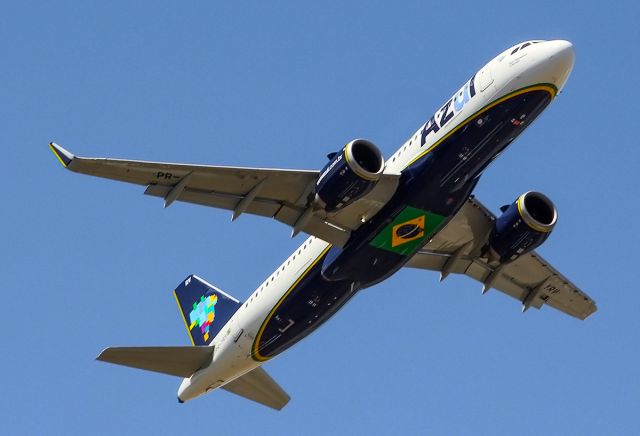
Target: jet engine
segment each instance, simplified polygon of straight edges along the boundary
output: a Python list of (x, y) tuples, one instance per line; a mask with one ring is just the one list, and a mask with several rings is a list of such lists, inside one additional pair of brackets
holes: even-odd
[(519, 196), (515, 202), (502, 208), (502, 215), (496, 219), (492, 232), (489, 238), (489, 260), (502, 263), (510, 262), (540, 246), (550, 235), (557, 221), (557, 211), (551, 200), (542, 193), (530, 191)]
[(330, 161), (322, 170), (316, 183), (314, 205), (318, 208), (330, 212), (340, 210), (370, 192), (380, 178), (385, 164), (381, 151), (371, 142), (364, 139), (357, 139), (349, 142), (340, 152), (328, 154)]

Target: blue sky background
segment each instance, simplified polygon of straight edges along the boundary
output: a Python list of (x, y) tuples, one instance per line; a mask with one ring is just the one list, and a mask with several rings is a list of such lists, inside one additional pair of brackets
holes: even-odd
[[(3, 295), (0, 322), (3, 350), (0, 361), (0, 434), (446, 434), (637, 434), (640, 405), (638, 250), (637, 218), (640, 212), (636, 186), (640, 161), (638, 138), (638, 2), (417, 2), (273, 2), (106, 2), (5, 2), (1, 23), (0, 114), (5, 162), (1, 224)], [(178, 203), (164, 211), (160, 200), (143, 196), (142, 188), (65, 172), (46, 146), (51, 139), (81, 155), (230, 165), (320, 169), (329, 153), (355, 137), (370, 138), (388, 156), (485, 62), (512, 44), (532, 38), (572, 40), (578, 53), (574, 71), (561, 95), (539, 119), (485, 174), (475, 193), (494, 211), (526, 190), (537, 189), (552, 197), (560, 212), (559, 226), (540, 252), (598, 301), (599, 312), (583, 323), (549, 308), (521, 313), (519, 303), (495, 291), (481, 297), (480, 285), (464, 277), (452, 277), (439, 285), (436, 273), (406, 270), (357, 296), (331, 322), (265, 367), (293, 397), (280, 413), (220, 391), (181, 406), (175, 399), (180, 379), (95, 362), (99, 350), (109, 345), (185, 345), (190, 342), (170, 291), (187, 275), (195, 272), (242, 300), (304, 239), (275, 221), (246, 216), (231, 224), (228, 212)]]

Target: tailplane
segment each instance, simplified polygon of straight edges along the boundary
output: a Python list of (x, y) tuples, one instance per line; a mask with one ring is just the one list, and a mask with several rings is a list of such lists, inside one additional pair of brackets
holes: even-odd
[(213, 339), (240, 307), (242, 303), (218, 288), (195, 275), (190, 275), (175, 289), (174, 294), (193, 345), (209, 345)]
[[(97, 360), (185, 378), (182, 383), (189, 385), (192, 375), (201, 369), (214, 365), (214, 346), (209, 346), (213, 339), (240, 307), (242, 303), (211, 284), (195, 275), (190, 275), (175, 289), (174, 294), (191, 339), (194, 346), (109, 347), (102, 351)], [(221, 386), (222, 389), (277, 410), (282, 409), (290, 400), (289, 396), (260, 366)], [(202, 390), (190, 398), (203, 394)], [(179, 390), (178, 402), (185, 402), (181, 399)]]
[(154, 347), (110, 347), (105, 349), (96, 359), (101, 361), (182, 377), (189, 377), (198, 370), (210, 364), (214, 352), (213, 347), (174, 346), (170, 347), (164, 346), (158, 346)]
[(221, 387), (226, 390), (240, 396), (280, 411), (289, 402), (290, 397), (266, 372), (262, 367), (258, 367)]

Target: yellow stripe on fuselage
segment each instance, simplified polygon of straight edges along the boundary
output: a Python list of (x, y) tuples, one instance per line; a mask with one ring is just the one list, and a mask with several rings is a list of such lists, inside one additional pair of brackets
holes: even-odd
[[(554, 85), (548, 84), (538, 84), (517, 90), (506, 95), (494, 101), (481, 109), (466, 119), (442, 138), (409, 162), (404, 168), (409, 166), (434, 149), (444, 141), (474, 118), (499, 104), (511, 98), (531, 91), (542, 90), (549, 92), (553, 99), (557, 93), (557, 89)], [(261, 355), (258, 349), (258, 345), (266, 327), (276, 311), (283, 302), (309, 272), (326, 253), (332, 246), (330, 243), (307, 269), (300, 276), (281, 298), (278, 302), (271, 310), (263, 322), (254, 341), (252, 348), (252, 356), (255, 360), (262, 361), (268, 360), (269, 358)], [(345, 149), (344, 153), (348, 163), (347, 153)]]
[(464, 126), (474, 118), (501, 103), (511, 98), (531, 91), (542, 90), (549, 92), (553, 100), (557, 93), (557, 88), (551, 84), (537, 84), (516, 90), (492, 102), (467, 118), (443, 137), (432, 145), (426, 150), (415, 157), (402, 169), (405, 169), (411, 165), (438, 146), (444, 141)]
[(298, 278), (294, 283), (280, 299), (276, 305), (271, 310), (263, 322), (254, 341), (252, 348), (252, 356), (255, 360), (262, 361), (268, 360), (268, 358), (259, 354), (258, 345), (265, 328), (278, 308), (286, 298), (296, 287), (300, 282), (318, 262), (327, 252), (332, 246), (330, 243), (312, 263)]

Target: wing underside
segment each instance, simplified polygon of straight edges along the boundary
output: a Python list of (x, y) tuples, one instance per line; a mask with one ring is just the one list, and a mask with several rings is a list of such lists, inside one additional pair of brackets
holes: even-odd
[[(232, 220), (245, 213), (273, 218), (291, 227), (293, 236), (302, 231), (320, 238), (338, 246), (343, 246), (356, 228), (368, 217), (375, 215), (394, 194), (399, 182), (399, 174), (384, 174), (373, 190), (363, 198), (332, 215), (311, 209), (311, 198), (319, 171), (211, 166), (97, 158), (78, 157), (56, 144), (51, 143), (50, 147), (64, 167), (76, 172), (146, 186), (145, 195), (163, 198), (166, 207), (178, 200), (232, 211)], [(481, 255), (481, 249), (486, 242), (496, 217), (476, 199), (470, 198), (456, 216), (420, 251), (407, 263), (409, 267), (440, 271), (442, 279), (451, 273), (464, 274), (482, 283), (484, 293), (491, 288), (499, 290), (521, 301), (525, 310), (531, 307), (540, 308), (546, 304), (582, 320), (596, 310), (596, 303), (534, 251), (497, 268), (489, 264)]]
[(311, 198), (319, 171), (215, 166), (79, 157), (51, 142), (50, 147), (65, 168), (79, 173), (146, 186), (145, 195), (163, 198), (165, 208), (177, 200), (232, 211), (232, 219), (238, 218), (241, 214), (246, 213), (273, 218), (291, 227), (293, 236), (301, 231), (315, 236), (339, 246), (344, 246), (352, 231), (360, 226), (364, 218), (372, 216), (383, 207), (396, 190), (399, 174), (384, 174), (371, 192), (361, 199), (335, 213), (329, 214), (311, 208)]
[(408, 262), (407, 267), (439, 271), (442, 279), (452, 273), (464, 274), (482, 283), (483, 293), (491, 289), (496, 289), (520, 301), (524, 310), (534, 307), (539, 309), (546, 304), (579, 319), (584, 319), (597, 310), (595, 302), (535, 251), (524, 255), (512, 262), (497, 266), (490, 265), (485, 258), (481, 256), (481, 250), (487, 240), (496, 217), (476, 199), (470, 198), (454, 218), (420, 251)]

